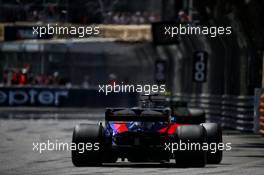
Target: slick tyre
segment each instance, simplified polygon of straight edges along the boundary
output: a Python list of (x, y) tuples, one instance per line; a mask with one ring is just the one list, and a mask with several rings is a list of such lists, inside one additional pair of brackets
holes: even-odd
[[(213, 144), (219, 145), (217, 144), (222, 143), (222, 130), (220, 125), (216, 123), (202, 123), (201, 125), (206, 129), (207, 135), (207, 141), (208, 145)], [(210, 164), (218, 164), (222, 161), (223, 151), (218, 149), (217, 148), (215, 153), (210, 150), (207, 153), (207, 163)]]
[[(80, 124), (75, 127), (73, 132), (72, 143), (76, 145), (77, 150), (72, 150), (72, 162), (76, 167), (91, 166), (99, 166), (102, 164), (103, 140), (103, 128), (101, 125), (89, 124)], [(87, 150), (85, 145), (89, 145), (89, 149)]]
[(180, 145), (186, 145), (185, 149), (180, 150), (180, 149), (174, 152), (174, 156), (176, 161), (176, 165), (179, 167), (204, 167), (206, 164), (206, 152), (201, 149), (197, 148), (188, 149), (187, 147), (188, 143), (189, 145), (193, 143), (198, 145), (202, 145), (202, 143), (206, 141), (206, 133), (205, 128), (199, 125), (187, 125), (185, 126), (181, 126), (177, 128), (177, 136), (179, 141), (178, 143), (178, 147), (180, 147)]

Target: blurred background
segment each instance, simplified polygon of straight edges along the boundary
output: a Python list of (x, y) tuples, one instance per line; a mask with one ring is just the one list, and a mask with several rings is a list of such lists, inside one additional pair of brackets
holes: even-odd
[[(132, 0), (0, 0), (0, 156), (0, 174), (111, 174), (206, 174), (263, 174), (264, 160), (263, 143), (264, 125), (264, 83), (263, 79), (264, 37), (264, 0), (258, 0)], [(73, 127), (79, 123), (97, 123), (104, 120), (105, 107), (130, 107), (138, 105), (140, 95), (133, 93), (113, 93), (106, 95), (98, 92), (98, 85), (114, 83), (112, 82), (127, 84), (166, 84), (167, 98), (173, 101), (186, 101), (189, 107), (204, 109), (208, 122), (218, 122), (223, 128), (223, 142), (232, 142), (232, 151), (225, 151), (221, 165), (207, 165), (207, 168), (175, 168), (173, 164), (144, 165), (132, 164), (121, 164), (101, 167), (73, 168), (69, 151), (48, 151), (42, 154), (32, 151), (32, 142), (58, 141), (71, 143)], [(173, 38), (166, 37), (162, 28), (168, 24), (175, 26), (182, 24), (188, 24), (192, 26), (232, 26), (232, 35), (221, 35), (214, 38), (206, 35), (184, 35)], [(72, 35), (45, 35), (41, 38), (33, 34), (33, 27), (47, 26), (47, 24), (55, 26), (76, 27), (99, 26), (100, 34), (96, 36), (87, 36), (83, 38)]]
[[(208, 120), (219, 122), (225, 127), (248, 131), (257, 130), (259, 120), (255, 121), (254, 117), (254, 88), (261, 88), (263, 73), (262, 63), (263, 57), (263, 11), (264, 3), (260, 0), (227, 1), (217, 0), (189, 0), (94, 0), (0, 0), (0, 78), (1, 90), (0, 106), (5, 107), (21, 106), (30, 107), (75, 107), (102, 108), (108, 106), (133, 106), (137, 104), (139, 97), (135, 94), (113, 94), (107, 97), (97, 92), (98, 84), (105, 84), (115, 82), (122, 82), (126, 84), (165, 84), (172, 100), (181, 100), (189, 102), (189, 106), (205, 109)], [(167, 40), (162, 36), (162, 32), (157, 32), (155, 26), (162, 26), (166, 22), (205, 26), (232, 26), (232, 34), (227, 36), (222, 35), (214, 38), (204, 35), (187, 35)], [(39, 38), (32, 33), (32, 26), (44, 26), (48, 24), (62, 26), (100, 26), (100, 35), (82, 38), (66, 35), (50, 35)], [(29, 90), (34, 90), (42, 96), (41, 92), (48, 91), (52, 98), (46, 101), (36, 95), (32, 95)], [(55, 100), (55, 94), (61, 92), (65, 95), (59, 96)], [(202, 69), (198, 68), (202, 63)], [(202, 54), (203, 60), (199, 59)]]

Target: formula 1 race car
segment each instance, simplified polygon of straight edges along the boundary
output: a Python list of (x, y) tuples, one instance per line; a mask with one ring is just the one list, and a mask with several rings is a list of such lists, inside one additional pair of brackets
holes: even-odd
[[(203, 123), (205, 120), (204, 112), (200, 110), (188, 109), (186, 105), (179, 102), (170, 104), (156, 96), (150, 95), (143, 99), (140, 107), (128, 108), (107, 108), (105, 114), (105, 123), (93, 124), (80, 124), (75, 127), (73, 134), (72, 143), (77, 145), (81, 143), (89, 143), (89, 148), (82, 152), (77, 149), (72, 151), (72, 161), (75, 166), (99, 166), (103, 163), (115, 163), (119, 157), (123, 162), (126, 157), (129, 162), (156, 162), (165, 163), (170, 161), (170, 159), (175, 159), (177, 165), (181, 167), (204, 167), (206, 163), (217, 164), (221, 162), (222, 158), (222, 150), (217, 150), (213, 153), (208, 150), (200, 149), (187, 149), (187, 146), (191, 144), (200, 145), (213, 143), (217, 144), (222, 142), (222, 134), (221, 127), (215, 123)], [(178, 148), (185, 143), (185, 149)], [(96, 150), (91, 148), (96, 145)]]

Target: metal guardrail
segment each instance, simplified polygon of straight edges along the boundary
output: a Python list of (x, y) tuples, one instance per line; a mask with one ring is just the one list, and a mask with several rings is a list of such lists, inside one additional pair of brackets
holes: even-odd
[(188, 106), (194, 108), (203, 108), (206, 114), (207, 121), (212, 122), (220, 123), (222, 127), (231, 129), (235, 129), (240, 131), (253, 132), (254, 130), (254, 96), (238, 96), (222, 95), (196, 94), (192, 95), (182, 94), (174, 94), (172, 100), (177, 101), (179, 100), (188, 102)]

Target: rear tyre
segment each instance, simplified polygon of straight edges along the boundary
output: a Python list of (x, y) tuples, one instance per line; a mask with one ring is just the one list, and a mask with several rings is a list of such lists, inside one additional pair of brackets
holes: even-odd
[[(181, 126), (177, 128), (177, 135), (179, 140), (178, 145), (178, 150), (174, 154), (176, 162), (177, 167), (204, 167), (206, 164), (206, 152), (201, 149), (197, 147), (196, 148), (192, 147), (192, 149), (186, 149), (188, 144), (191, 148), (191, 143), (202, 146), (202, 143), (206, 141), (206, 133), (205, 128), (199, 125), (187, 125), (185, 126)], [(186, 145), (185, 149), (182, 147), (182, 150), (179, 149), (181, 145)]]
[[(216, 123), (202, 123), (201, 125), (206, 129), (207, 135), (207, 140), (206, 138), (208, 145), (212, 144), (216, 144), (216, 148), (219, 143), (222, 143), (222, 130), (220, 125)], [(223, 151), (218, 149), (217, 148), (215, 153), (210, 152), (214, 150), (209, 150), (207, 153), (207, 163), (210, 164), (218, 164), (222, 161)]]
[[(103, 142), (103, 128), (101, 125), (89, 124), (80, 124), (75, 127), (75, 128), (73, 132), (72, 143), (76, 145), (77, 150), (72, 150), (72, 162), (76, 167), (89, 166), (100, 166), (102, 163)], [(88, 148), (87, 150), (87, 146), (88, 144)]]

